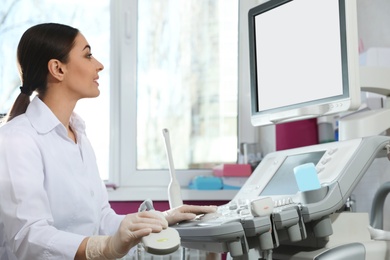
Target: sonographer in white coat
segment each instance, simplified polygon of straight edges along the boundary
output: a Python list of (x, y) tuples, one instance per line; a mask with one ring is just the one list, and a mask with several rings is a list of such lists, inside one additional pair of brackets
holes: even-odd
[[(107, 192), (99, 176), (95, 155), (86, 135), (84, 121), (72, 111), (79, 99), (99, 96), (98, 73), (105, 67), (91, 55), (91, 47), (85, 38), (77, 29), (65, 25), (49, 23), (33, 26), (24, 33), (19, 43), (17, 55), (22, 85), (20, 93), (0, 129), (0, 254), (0, 260), (11, 259), (27, 260), (40, 259), (112, 259), (121, 258), (145, 236), (153, 232), (157, 232), (177, 222), (194, 218), (196, 214), (214, 212), (216, 207), (186, 205), (160, 213), (147, 211), (120, 216), (113, 211), (108, 203)], [(34, 91), (38, 94), (30, 103), (30, 96)]]

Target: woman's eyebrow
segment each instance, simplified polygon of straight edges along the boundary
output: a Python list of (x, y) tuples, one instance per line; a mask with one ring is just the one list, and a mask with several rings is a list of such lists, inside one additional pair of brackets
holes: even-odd
[(91, 50), (91, 46), (90, 45), (86, 45), (83, 49), (84, 51), (87, 47), (88, 48)]

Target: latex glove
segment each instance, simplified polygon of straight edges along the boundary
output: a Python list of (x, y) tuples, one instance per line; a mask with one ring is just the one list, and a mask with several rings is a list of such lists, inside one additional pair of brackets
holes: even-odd
[(217, 206), (203, 206), (187, 205), (183, 205), (163, 212), (164, 215), (169, 225), (172, 225), (182, 221), (195, 219), (196, 215), (210, 213), (216, 212), (217, 208)]
[(368, 226), (368, 229), (372, 239), (377, 240), (385, 240), (390, 241), (390, 232), (379, 229), (376, 229), (370, 226)]
[(126, 215), (122, 221), (118, 230), (113, 236), (93, 236), (89, 238), (86, 249), (86, 255), (88, 260), (107, 259), (114, 259), (121, 258), (127, 254), (131, 248), (137, 245), (141, 241), (142, 237), (146, 236), (153, 232), (159, 232), (168, 227), (168, 223), (166, 219), (162, 217), (161, 212), (155, 211), (145, 211), (142, 212)]

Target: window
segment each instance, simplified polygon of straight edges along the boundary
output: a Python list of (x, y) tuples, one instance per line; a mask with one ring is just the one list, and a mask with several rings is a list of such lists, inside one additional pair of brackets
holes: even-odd
[(176, 169), (198, 169), (209, 168), (217, 163), (235, 162), (237, 158), (237, 75), (238, 45), (238, 0), (190, 0), (186, 1), (172, 0), (164, 1), (138, 1), (137, 56), (137, 161), (137, 169), (142, 170), (152, 169), (156, 170), (166, 168), (167, 164), (162, 133), (162, 128), (168, 128), (171, 134), (173, 153)]
[(117, 64), (111, 64), (122, 71), (118, 77), (119, 82), (111, 85), (122, 87), (111, 95), (116, 101), (111, 114), (112, 126), (120, 126), (112, 130), (112, 157), (111, 172), (120, 173), (111, 180), (121, 186), (166, 186), (169, 178), (167, 161), (162, 133), (163, 128), (169, 129), (174, 163), (182, 186), (186, 186), (194, 175), (210, 175), (212, 166), (221, 163), (232, 163), (237, 161), (238, 133), (238, 0), (230, 0), (176, 1), (172, 0), (158, 1), (132, 1), (112, 2), (114, 10), (120, 10), (114, 17), (113, 25), (117, 23), (118, 45), (113, 54)]
[(0, 6), (0, 114), (7, 113), (10, 107), (19, 93), (20, 80), (17, 71), (16, 58), (16, 51), (18, 43), (24, 31), (35, 24), (47, 22), (56, 22), (70, 25), (79, 29), (87, 39), (92, 47), (92, 52), (96, 58), (104, 64), (105, 68), (100, 74), (100, 79), (99, 79), (101, 94), (98, 98), (80, 101), (75, 110), (87, 123), (87, 133), (95, 150), (101, 175), (103, 179), (108, 179), (109, 175), (109, 126), (110, 60), (110, 0), (104, 0), (92, 2), (86, 1), (56, 0), (57, 1), (47, 0), (36, 1), (32, 0), (4, 0)]

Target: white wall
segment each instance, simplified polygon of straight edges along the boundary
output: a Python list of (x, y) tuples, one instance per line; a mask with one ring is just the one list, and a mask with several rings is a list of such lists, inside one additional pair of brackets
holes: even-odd
[(388, 0), (357, 0), (358, 15), (359, 37), (363, 42), (365, 49), (372, 47), (390, 47), (390, 1)]

